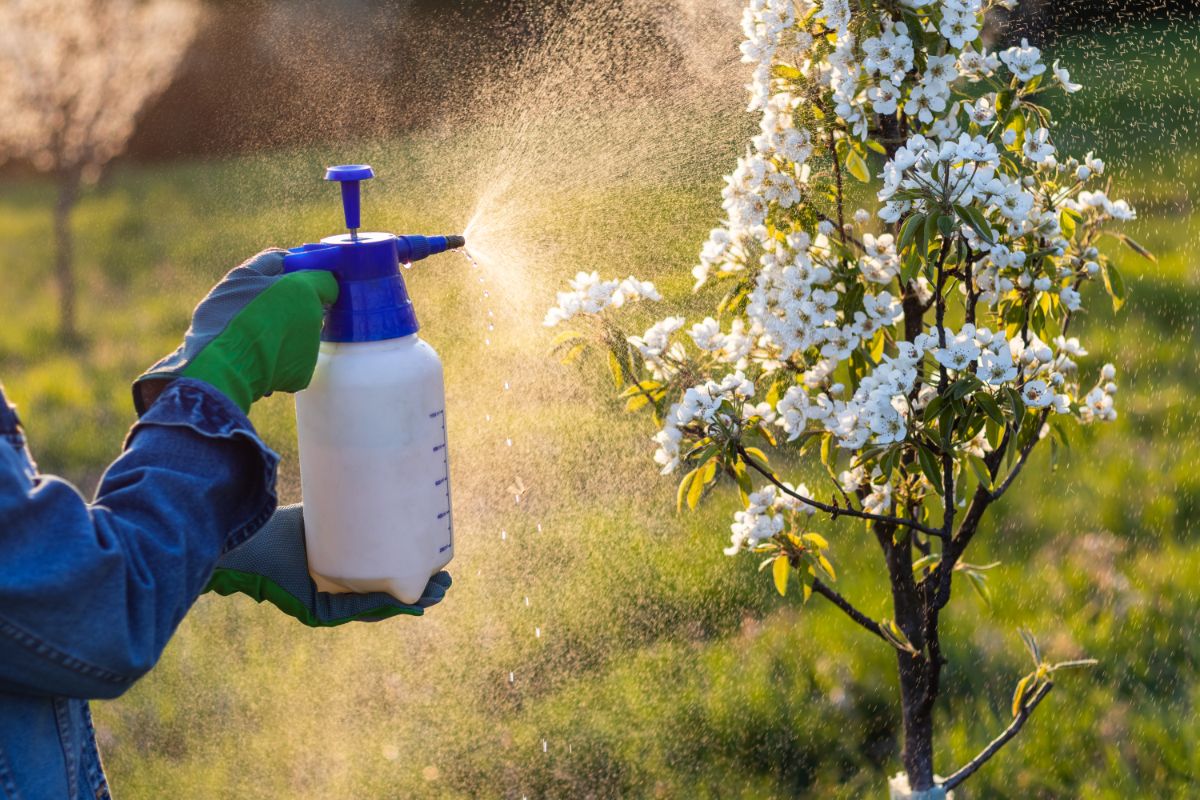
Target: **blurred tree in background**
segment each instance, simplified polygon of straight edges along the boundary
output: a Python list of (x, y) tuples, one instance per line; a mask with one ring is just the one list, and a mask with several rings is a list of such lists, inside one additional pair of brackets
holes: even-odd
[(0, 6), (0, 139), (0, 163), (19, 159), (54, 177), (59, 191), (54, 209), (55, 273), (59, 297), (59, 333), (67, 341), (78, 338), (70, 215), (78, 200), (82, 182), (96, 181), (104, 167), (123, 150), (134, 131), (139, 112), (169, 84), (198, 28), (201, 8), (191, 0), (154, 0), (142, 3), (131, 0), (12, 0)]

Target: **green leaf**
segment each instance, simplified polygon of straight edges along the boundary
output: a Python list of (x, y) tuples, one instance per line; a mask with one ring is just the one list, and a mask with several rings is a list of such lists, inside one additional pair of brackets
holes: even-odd
[(1108, 263), (1103, 268), (1102, 273), (1105, 287), (1112, 300), (1114, 311), (1118, 311), (1125, 301), (1126, 297), (1126, 288), (1123, 277), (1115, 265)]
[(922, 256), (926, 256), (930, 244), (934, 241), (937, 231), (939, 217), (935, 214), (931, 213), (926, 216), (923, 228), (921, 234), (921, 243), (919, 249)]
[(927, 479), (939, 495), (943, 494), (942, 480), (937, 457), (929, 448), (922, 444), (918, 446), (918, 458), (922, 471)]
[(1042, 657), (1039, 646), (1031, 631), (1025, 628), (1018, 628), (1018, 633), (1030, 654), (1033, 660), (1035, 666), (1040, 667), (1042, 664)]
[(789, 558), (785, 555), (781, 555), (775, 558), (772, 568), (773, 579), (775, 587), (781, 596), (786, 596), (791, 568)]
[(989, 491), (993, 491), (993, 482), (989, 471), (985, 462), (977, 456), (972, 455), (968, 457), (969, 463), (976, 477), (983, 486)]
[(992, 597), (991, 590), (987, 582), (987, 576), (975, 570), (964, 570), (965, 574), (974, 590), (988, 609), (992, 609)]
[(954, 237), (955, 229), (953, 217), (948, 216), (939, 216), (937, 222), (937, 226), (941, 234), (945, 240), (949, 240)]
[(1004, 426), (1005, 422), (1005, 418), (999, 405), (993, 397), (986, 392), (978, 392), (974, 396), (977, 403), (990, 419), (1000, 426)]
[(898, 248), (898, 252), (902, 252), (912, 244), (916, 237), (920, 226), (924, 225), (925, 217), (923, 214), (912, 214), (904, 222), (901, 229)]
[(1025, 410), (1025, 405), (1016, 389), (1012, 387), (1004, 387), (1004, 390), (1009, 400), (1010, 407), (1014, 415), (1014, 432), (1019, 430), (1023, 421)]

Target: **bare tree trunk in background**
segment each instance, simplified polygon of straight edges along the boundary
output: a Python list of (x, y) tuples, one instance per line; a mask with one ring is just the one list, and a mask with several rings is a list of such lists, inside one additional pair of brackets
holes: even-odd
[(58, 173), (58, 194), (54, 209), (55, 269), (55, 280), (58, 297), (59, 313), (59, 324), (58, 335), (63, 342), (74, 342), (80, 339), (76, 317), (76, 290), (73, 263), (73, 241), (70, 223), (72, 212), (79, 198), (81, 177), (78, 170), (69, 169)]

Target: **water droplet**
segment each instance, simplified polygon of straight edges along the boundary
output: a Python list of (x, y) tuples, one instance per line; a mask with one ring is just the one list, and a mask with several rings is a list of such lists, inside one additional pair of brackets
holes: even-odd
[(538, 523), (536, 527), (537, 532), (541, 533), (542, 531), (542, 527), (541, 523)]
[(540, 627), (535, 627), (535, 638), (540, 638), (541, 636), (541, 631)]
[(544, 753), (548, 753), (548, 744), (547, 740), (543, 739), (542, 742), (542, 748)]
[(507, 438), (509, 439), (506, 439), (506, 445), (510, 447), (513, 445), (513, 441), (511, 438)]
[(508, 680), (510, 684), (514, 683), (515, 681), (515, 677), (514, 672), (510, 671), (508, 676)]
[(502, 541), (507, 539), (507, 531), (502, 529), (501, 533), (501, 537)]
[(527, 595), (524, 598), (524, 603), (526, 607), (530, 607), (530, 599)]
[(504, 390), (510, 390), (510, 383), (506, 381), (503, 385)]
[(402, 264), (403, 268), (407, 270), (412, 268), (412, 262), (406, 262)]

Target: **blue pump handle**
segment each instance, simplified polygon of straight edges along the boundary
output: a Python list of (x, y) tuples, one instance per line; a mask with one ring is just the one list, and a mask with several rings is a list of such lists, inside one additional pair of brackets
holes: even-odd
[(325, 181), (340, 181), (344, 214), (347, 228), (354, 232), (360, 227), (360, 181), (374, 178), (374, 173), (370, 165), (341, 165), (327, 168), (325, 175)]

